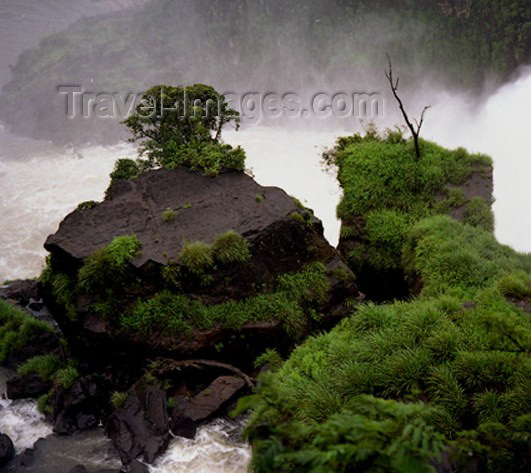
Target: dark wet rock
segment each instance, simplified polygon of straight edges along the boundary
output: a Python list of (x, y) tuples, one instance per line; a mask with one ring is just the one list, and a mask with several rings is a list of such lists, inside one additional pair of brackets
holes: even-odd
[(166, 393), (156, 385), (148, 385), (142, 380), (129, 391), (127, 399), (123, 407), (113, 412), (109, 418), (105, 429), (107, 434), (113, 442), (124, 464), (128, 464), (141, 455), (146, 463), (152, 463), (158, 455), (165, 451), (170, 440), (169, 425), (167, 414)]
[(212, 384), (192, 398), (186, 411), (186, 415), (193, 421), (201, 421), (210, 417), (214, 414), (226, 403), (232, 399), (245, 385), (245, 381), (238, 377), (228, 376), (223, 376), (216, 379)]
[(52, 382), (44, 380), (37, 374), (31, 374), (23, 376), (15, 376), (7, 381), (7, 397), (12, 400), (27, 398), (36, 398), (48, 392), (52, 386)]
[(77, 465), (70, 469), (68, 473), (89, 473), (89, 472), (85, 466), (80, 464), (81, 465)]
[(5, 434), (0, 434), (0, 465), (6, 464), (8, 462), (14, 457), (15, 451), (13, 443), (9, 437)]
[(191, 398), (186, 396), (176, 396), (174, 399), (176, 406), (171, 413), (170, 424), (171, 430), (174, 435), (192, 439), (194, 438), (199, 424), (219, 413), (222, 408), (230, 403), (239, 393), (245, 386), (244, 380), (238, 377), (230, 376), (220, 376), (213, 381), (210, 385)]
[(78, 430), (87, 430), (97, 425), (101, 415), (101, 411), (102, 407), (105, 403), (105, 394), (100, 388), (95, 377), (90, 375), (80, 377), (69, 389), (59, 388), (54, 392), (51, 401), (51, 406), (54, 413), (54, 432), (61, 435), (66, 435), (71, 434)]
[(26, 307), (32, 299), (35, 300), (39, 299), (38, 284), (37, 280), (17, 280), (10, 283), (4, 287), (0, 287), (0, 298), (14, 303), (22, 307)]
[(149, 469), (146, 465), (142, 463), (137, 460), (133, 460), (129, 466), (129, 473), (149, 473)]

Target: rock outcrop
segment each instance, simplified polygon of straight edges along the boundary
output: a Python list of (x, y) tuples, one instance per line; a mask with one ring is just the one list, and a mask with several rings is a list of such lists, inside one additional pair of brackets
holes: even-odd
[[(64, 219), (56, 233), (48, 238), (44, 246), (50, 253), (50, 264), (41, 278), (43, 297), (69, 342), (71, 353), (80, 360), (80, 377), (72, 388), (56, 390), (51, 400), (58, 434), (86, 428), (101, 420), (126, 466), (141, 456), (148, 464), (166, 449), (171, 433), (192, 438), (199, 424), (223, 412), (253, 384), (254, 360), (269, 347), (285, 354), (308, 333), (331, 326), (350, 311), (349, 300), (362, 297), (357, 290), (352, 272), (343, 262), (339, 253), (324, 240), (321, 222), (311, 212), (279, 188), (261, 186), (241, 172), (225, 172), (213, 179), (184, 168), (147, 171), (135, 179), (118, 181), (111, 186), (103, 203), (86, 202)], [(111, 406), (111, 392), (115, 398)]]
[[(192, 336), (167, 336), (159, 330), (148, 330), (140, 335), (131, 332), (126, 335), (116, 325), (116, 319), (129, 309), (134, 300), (151, 298), (169, 285), (160, 277), (165, 268), (174, 269), (183, 274), (180, 257), (187, 242), (215, 243), (217, 237), (230, 230), (244, 238), (250, 250), (250, 260), (244, 264), (218, 264), (202, 278), (190, 272), (178, 281), (178, 293), (207, 306), (242, 300), (274, 292), (279, 276), (300, 271), (308, 263), (319, 262), (324, 265), (329, 288), (317, 308), (326, 316), (320, 321), (323, 327), (344, 315), (343, 304), (346, 298), (359, 296), (350, 271), (343, 262), (338, 252), (327, 243), (323, 236), (321, 222), (279, 188), (259, 186), (250, 176), (237, 172), (227, 172), (215, 178), (205, 177), (186, 168), (171, 170), (162, 169), (144, 173), (135, 179), (119, 181), (110, 188), (107, 198), (101, 203), (82, 206), (64, 219), (57, 232), (47, 239), (45, 247), (51, 254), (53, 271), (66, 274), (74, 285), (79, 270), (90, 257), (110, 244), (118, 236), (135, 235), (142, 246), (127, 268), (127, 275), (130, 286), (114, 297), (112, 302), (117, 304), (116, 317), (103, 316), (94, 308), (111, 301), (98, 298), (97, 290), (84, 294), (78, 290), (72, 303), (77, 314), (74, 321), (58, 303), (58, 298), (49, 291), (46, 298), (66, 335), (82, 336), (93, 358), (130, 349), (134, 346), (143, 350), (142, 357), (163, 352), (185, 357), (204, 356), (219, 358), (214, 347), (223, 345), (230, 361), (241, 357), (238, 352), (249, 349), (248, 360), (270, 345), (285, 341), (281, 336), (280, 318), (243, 320), (237, 330), (231, 325), (219, 323), (195, 328)], [(234, 340), (235, 332), (249, 336)], [(253, 339), (253, 344), (242, 345), (241, 340)], [(310, 330), (313, 323), (308, 320), (306, 330)], [(99, 292), (110, 291), (106, 285)]]

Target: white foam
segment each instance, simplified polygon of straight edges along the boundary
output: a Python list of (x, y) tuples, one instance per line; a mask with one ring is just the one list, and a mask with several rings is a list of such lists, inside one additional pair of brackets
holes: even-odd
[(0, 432), (9, 436), (15, 447), (16, 452), (19, 453), (27, 448), (31, 448), (38, 439), (46, 437), (52, 433), (52, 429), (51, 425), (45, 422), (43, 415), (38, 412), (35, 401), (21, 400), (13, 401), (2, 399), (0, 402)]
[(177, 438), (172, 441), (167, 451), (150, 469), (150, 473), (247, 473), (251, 454), (249, 446), (241, 442), (234, 441), (229, 432), (237, 427), (234, 423), (220, 419), (202, 427), (198, 431), (196, 437), (192, 440)]

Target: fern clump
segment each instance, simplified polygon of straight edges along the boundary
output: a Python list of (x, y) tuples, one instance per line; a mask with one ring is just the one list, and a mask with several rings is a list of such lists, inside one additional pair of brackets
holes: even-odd
[(459, 470), (471, 462), (480, 462), (489, 472), (526, 471), (528, 466), (527, 446), (530, 435), (529, 352), (531, 348), (531, 330), (523, 302), (529, 297), (531, 282), (531, 258), (496, 242), (490, 232), (458, 222), (446, 216), (435, 216), (416, 223), (408, 233), (403, 259), (411, 277), (419, 275), (424, 284), (419, 299), (377, 305), (370, 303), (361, 305), (355, 313), (328, 333), (310, 338), (297, 348), (276, 372), (264, 376), (256, 394), (242, 401), (241, 409), (251, 407), (254, 411), (246, 432), (253, 446), (255, 470), (260, 472), (325, 471), (344, 473), (352, 471), (418, 471), (435, 472), (434, 465), (443, 448)]
[(222, 264), (228, 264), (235, 263), (244, 264), (250, 260), (251, 256), (247, 240), (237, 233), (231, 230), (219, 235), (216, 239), (213, 245), (213, 252), (216, 259), (218, 261)]

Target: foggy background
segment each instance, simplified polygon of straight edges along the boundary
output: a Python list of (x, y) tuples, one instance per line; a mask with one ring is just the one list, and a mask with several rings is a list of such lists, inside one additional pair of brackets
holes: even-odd
[[(65, 114), (65, 97), (57, 93), (58, 85), (79, 85), (92, 92), (140, 92), (157, 83), (186, 84), (203, 81), (221, 91), (295, 93), (309, 97), (318, 92), (381, 93), (385, 100), (385, 116), (374, 121), (380, 130), (402, 122), (385, 80), (386, 52), (391, 53), (395, 75), (401, 76), (401, 94), (411, 116), (418, 116), (424, 105), (431, 104), (421, 136), (453, 149), (462, 145), (471, 151), (489, 154), (494, 160), (496, 237), (520, 251), (531, 251), (531, 224), (528, 207), (531, 202), (531, 151), (528, 110), (531, 101), (531, 70), (529, 66), (529, 44), (520, 51), (504, 51), (503, 43), (496, 46), (500, 59), (490, 64), (473, 57), (481, 58), (481, 43), (460, 46), (458, 32), (469, 19), (471, 1), (424, 1), (415, 13), (405, 1), (384, 2), (225, 0), (0, 0), (0, 141), (0, 279), (37, 276), (43, 263), (43, 241), (80, 201), (102, 199), (114, 161), (121, 156), (135, 156), (135, 149), (125, 142), (128, 132), (115, 119), (68, 119)], [(335, 246), (340, 228), (334, 212), (341, 193), (333, 175), (323, 172), (320, 157), (324, 148), (332, 145), (337, 137), (365, 128), (367, 119), (309, 119), (277, 120), (223, 133), (225, 141), (245, 147), (248, 164), (260, 184), (279, 186), (308, 205), (324, 223), (326, 236)], [(450, 22), (457, 34), (449, 35), (441, 25)], [(448, 50), (438, 48), (448, 40)], [(451, 53), (458, 46), (463, 54)]]

